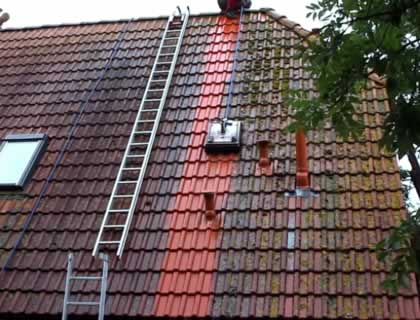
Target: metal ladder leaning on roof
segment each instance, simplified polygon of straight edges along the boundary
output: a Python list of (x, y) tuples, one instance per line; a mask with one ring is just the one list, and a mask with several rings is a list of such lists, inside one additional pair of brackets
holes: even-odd
[[(104, 246), (117, 246), (117, 256), (121, 258), (124, 248), (144, 177), (163, 109), (169, 89), (179, 53), (189, 18), (189, 8), (183, 14), (178, 6), (178, 13), (169, 17), (145, 91), (117, 176), (95, 244), (92, 255), (96, 256)], [(116, 234), (118, 238), (114, 239)]]
[[(100, 257), (103, 261), (103, 267), (101, 276), (76, 276), (73, 272), (73, 256), (71, 253), (68, 255), (67, 272), (65, 286), (65, 290), (63, 307), (62, 320), (68, 320), (68, 307), (73, 305), (74, 306), (98, 306), (99, 310), (98, 320), (103, 320), (105, 312), (105, 305), (107, 285), (108, 267), (108, 256), (103, 254), (100, 255)], [(101, 282), (100, 291), (100, 296), (99, 301), (71, 301), (71, 285), (72, 281), (90, 281)]]

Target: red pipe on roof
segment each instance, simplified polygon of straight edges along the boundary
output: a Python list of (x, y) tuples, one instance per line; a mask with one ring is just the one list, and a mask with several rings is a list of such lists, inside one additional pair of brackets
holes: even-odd
[(232, 10), (240, 10), (241, 4), (241, 0), (227, 0), (227, 7), (226, 9), (227, 11)]
[(215, 193), (210, 191), (205, 191), (203, 194), (205, 202), (205, 210), (206, 210), (205, 214), (207, 219), (209, 220), (213, 220), (216, 216), (216, 210), (215, 197)]
[(269, 151), (269, 141), (267, 140), (260, 140), (259, 142), (258, 140), (259, 154), (260, 152), (259, 165), (261, 167), (268, 167), (270, 166)]
[(305, 133), (302, 131), (296, 131), (296, 160), (297, 164), (296, 175), (296, 188), (309, 188), (310, 186), (309, 170), (308, 166), (307, 151), (307, 147)]

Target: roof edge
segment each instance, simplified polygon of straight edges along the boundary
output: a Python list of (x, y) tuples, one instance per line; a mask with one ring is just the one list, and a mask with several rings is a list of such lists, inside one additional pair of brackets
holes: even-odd
[(294, 31), (299, 35), (305, 38), (306, 38), (313, 34), (313, 33), (308, 30), (307, 30), (300, 25), (300, 24), (288, 19), (287, 16), (281, 15), (275, 12), (274, 9), (268, 8), (263, 8), (259, 10), (259, 12), (263, 12), (270, 16), (270, 17), (284, 25), (286, 27)]
[(387, 79), (386, 78), (382, 76), (382, 77), (380, 76), (376, 73), (372, 73), (370, 74), (369, 75), (369, 79), (374, 82), (381, 86), (386, 87), (387, 83)]
[[(144, 21), (161, 20), (165, 20), (169, 18), (169, 15), (161, 15), (159, 16), (142, 17), (134, 18), (130, 18), (114, 20), (104, 20), (85, 22), (64, 23), (52, 24), (48, 24), (36, 26), (16, 27), (8, 28), (4, 28), (0, 29), (0, 33), (12, 32), (19, 31), (29, 31), (33, 30), (50, 28), (65, 27), (92, 26), (91, 25), (107, 24), (114, 23), (116, 24), (129, 22), (130, 21), (135, 22)], [(216, 16), (220, 15), (220, 12), (205, 12), (201, 13), (195, 13), (190, 15), (190, 17), (211, 16)], [(248, 10), (245, 12), (252, 13), (264, 13), (268, 12), (266, 8), (257, 9)]]

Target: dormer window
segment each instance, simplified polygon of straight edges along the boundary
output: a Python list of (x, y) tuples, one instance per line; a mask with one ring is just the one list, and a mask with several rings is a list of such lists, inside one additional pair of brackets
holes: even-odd
[(43, 134), (10, 134), (0, 141), (0, 189), (22, 189), (30, 177), (38, 161), (40, 156), (46, 145), (47, 140), (47, 136)]

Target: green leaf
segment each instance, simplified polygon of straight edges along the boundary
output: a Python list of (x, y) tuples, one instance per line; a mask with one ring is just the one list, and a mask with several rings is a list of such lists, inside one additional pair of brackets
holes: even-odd
[[(309, 97), (302, 88), (292, 89), (287, 92), (286, 104), (294, 109), (294, 121), (287, 129), (291, 131), (302, 130), (317, 130), (327, 123), (331, 124), (338, 137), (344, 140), (362, 141), (365, 128), (363, 117), (380, 109), (374, 123), (375, 128), (383, 128), (380, 146), (388, 152), (395, 152), (401, 157), (416, 146), (420, 146), (420, 55), (419, 44), (407, 45), (410, 39), (415, 40), (420, 38), (420, 15), (415, 1), (398, 1), (386, 2), (377, 0), (367, 1), (343, 0), (321, 0), (307, 6), (308, 12), (307, 16), (325, 23), (317, 40), (308, 42), (307, 47), (298, 48), (306, 72), (312, 76), (317, 95)], [(395, 293), (409, 283), (409, 272), (419, 272), (419, 265), (416, 252), (413, 248), (413, 242), (420, 250), (420, 214), (418, 210), (415, 215), (395, 228), (388, 237), (379, 242), (376, 247), (378, 260), (386, 265), (389, 272), (383, 284), (386, 289)], [(362, 110), (360, 96), (372, 84), (367, 78), (373, 71), (386, 80), (387, 97), (378, 89), (375, 98), (365, 94), (365, 100), (378, 99), (374, 110)], [(404, 174), (402, 180), (410, 179), (410, 174)]]

